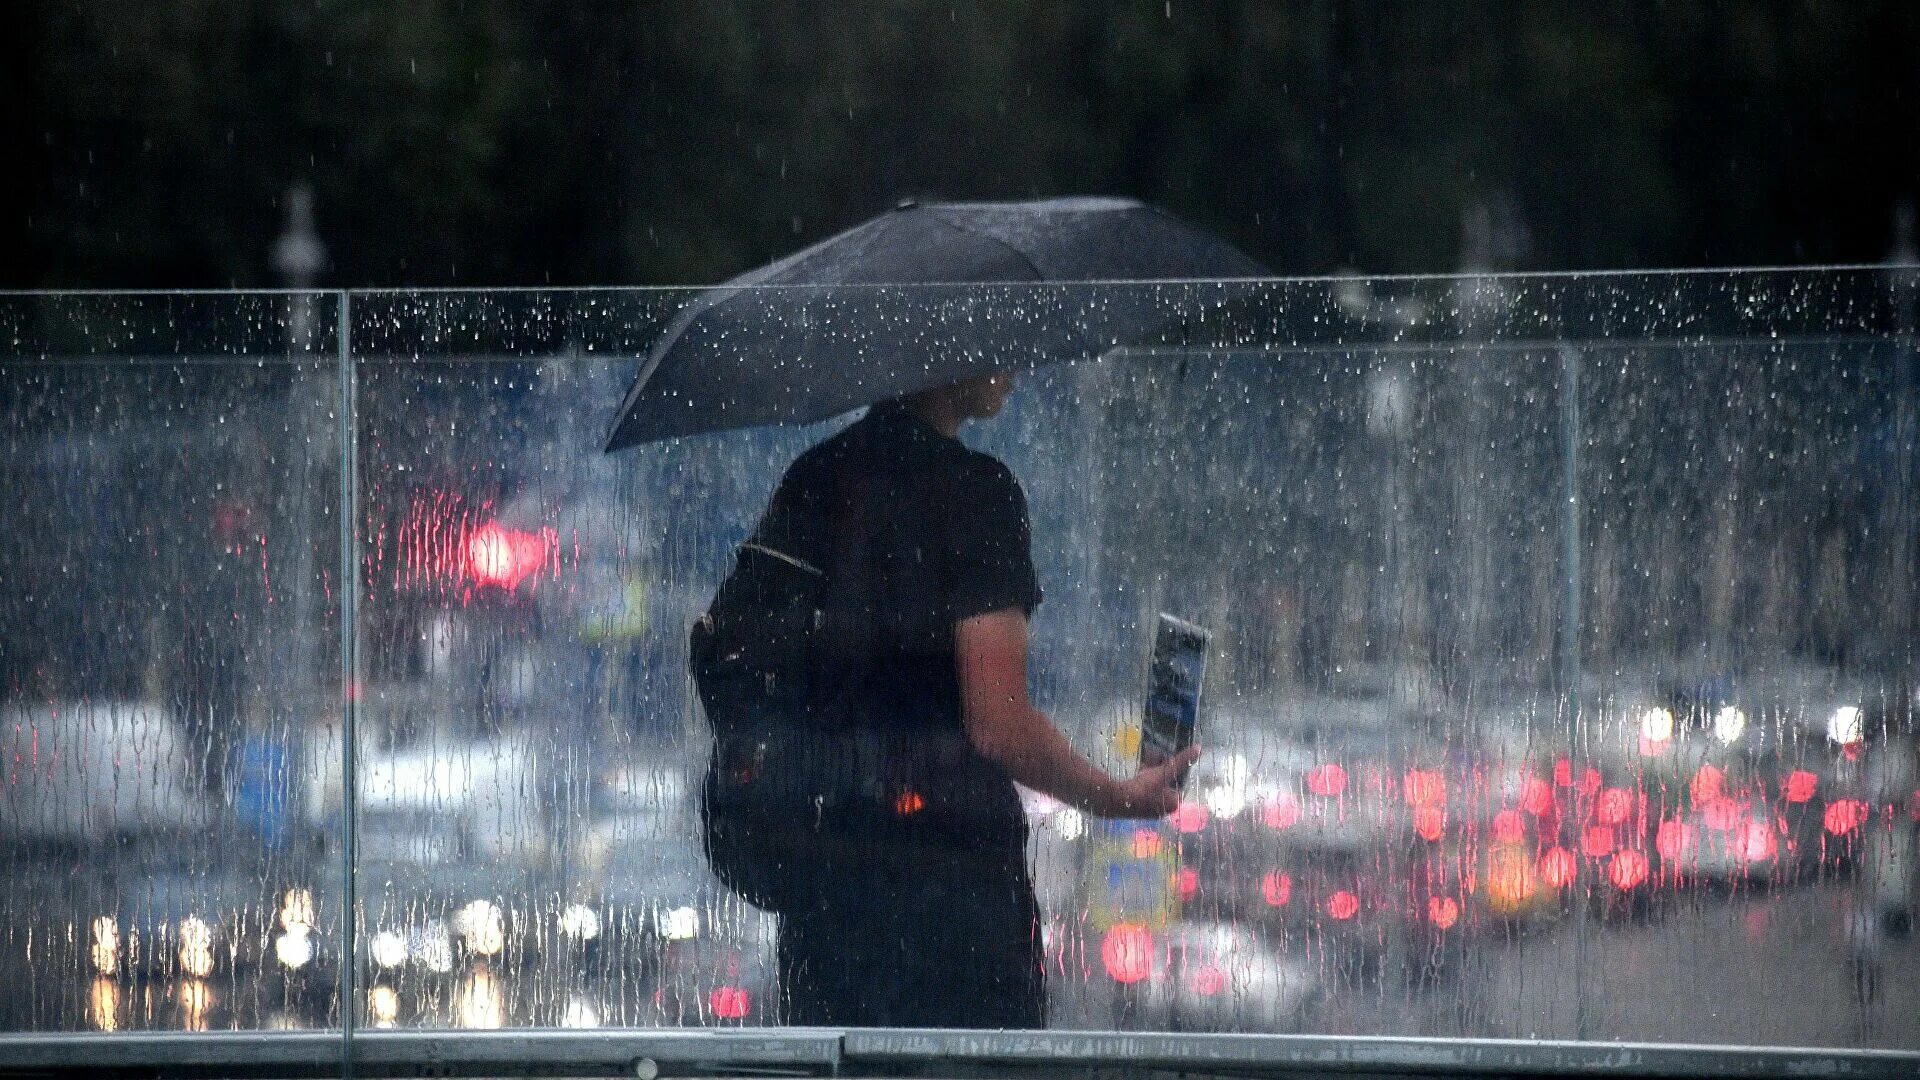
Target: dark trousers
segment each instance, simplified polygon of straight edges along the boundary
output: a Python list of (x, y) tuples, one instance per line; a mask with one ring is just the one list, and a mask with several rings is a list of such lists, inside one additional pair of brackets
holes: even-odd
[(777, 955), (781, 983), (782, 1023), (801, 1026), (985, 1028), (1032, 1029), (1045, 1026), (1045, 993), (1037, 907), (1023, 855), (991, 856), (954, 848), (894, 850), (855, 872), (844, 873), (821, 890), (821, 903), (813, 910), (783, 915)]

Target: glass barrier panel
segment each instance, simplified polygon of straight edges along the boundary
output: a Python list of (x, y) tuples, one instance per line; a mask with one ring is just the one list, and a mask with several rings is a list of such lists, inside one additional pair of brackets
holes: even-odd
[(0, 296), (0, 491), (6, 492), (7, 554), (0, 575), (0, 977), (0, 1033), (179, 1031), (337, 1026), (335, 982), (341, 912), (320, 899), (345, 870), (337, 852), (339, 766), (324, 757), (339, 720), (339, 376), (335, 297), (312, 295), (90, 295)]
[[(690, 363), (652, 374), (638, 447), (600, 452), (649, 344), (717, 298), (688, 292), (356, 295), (361, 443), (362, 960), (369, 1022), (431, 1027), (757, 1025), (814, 1017), (782, 982), (813, 934), (908, 967), (937, 946), (983, 957), (1005, 945), (989, 920), (1004, 869), (849, 870), (813, 915), (770, 915), (712, 876), (701, 812), (712, 730), (689, 675), (689, 638), (789, 464), (879, 396), (1003, 365), (1021, 372), (1003, 412), (960, 429), (961, 442), (1005, 462), (1023, 490), (1042, 601), (1030, 617), (1029, 692), (1083, 754), (1119, 773), (1138, 758), (1156, 615), (1169, 611), (1210, 630), (1199, 722), (1205, 753), (1166, 820), (1107, 820), (1028, 790), (1019, 794), (1050, 1027), (1912, 1047), (1913, 763), (1911, 302), (1884, 273), (1817, 271), (1126, 285), (796, 289), (732, 292), (725, 332), (686, 327)], [(868, 1023), (942, 1027), (980, 1014), (902, 993), (883, 963), (849, 968)], [(944, 810), (938, 790), (858, 793), (907, 836)], [(883, 386), (878, 371), (905, 355), (923, 373)]]
[[(1, 582), (1, 968), (0, 1032), (338, 1027), (340, 964), (351, 961), (355, 1026), (423, 1029), (966, 1025), (1920, 1049), (1914, 633), (1916, 359), (1912, 275), (1820, 269), (1470, 278), (812, 289), (0, 297), (0, 462), (13, 530)], [(1012, 783), (978, 755), (960, 717), (953, 619), (1034, 604), (1026, 623), (1027, 692), (1085, 757), (1121, 775), (1139, 760), (1155, 680), (1166, 704), (1197, 683), (1200, 757), (1170, 816), (1116, 819)], [(946, 401), (959, 441), (878, 399), (1004, 369), (1015, 379)], [(1204, 669), (1154, 645), (1162, 612), (1205, 629)], [(859, 467), (811, 454), (768, 517), (783, 475), (827, 439)], [(663, 334), (677, 343), (622, 408)]]

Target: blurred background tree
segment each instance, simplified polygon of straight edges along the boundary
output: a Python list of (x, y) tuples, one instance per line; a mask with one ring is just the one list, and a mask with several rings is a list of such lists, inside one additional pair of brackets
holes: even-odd
[[(621, 4), (533, 0), (19, 0), (0, 15), (0, 68), (14, 102), (0, 134), (13, 149), (0, 242), (4, 287), (265, 286), (289, 188), (309, 182), (331, 263), (321, 280), (352, 286), (713, 282), (860, 220), (902, 198), (1000, 198), (1103, 192), (1139, 196), (1228, 235), (1280, 272), (1435, 272), (1477, 262), (1536, 269), (1878, 260), (1891, 246), (1892, 207), (1920, 185), (1920, 8), (1894, 0), (1808, 2), (1425, 4), (1408, 0), (1064, 5), (1012, 0), (970, 2)], [(1500, 242), (1474, 244), (1492, 215)]]

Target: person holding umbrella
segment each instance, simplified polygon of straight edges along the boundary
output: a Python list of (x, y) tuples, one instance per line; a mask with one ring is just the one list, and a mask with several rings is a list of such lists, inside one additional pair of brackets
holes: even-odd
[[(712, 292), (679, 315), (647, 357), (607, 449), (736, 424), (821, 419), (878, 399), (861, 419), (801, 455), (787, 470), (745, 550), (791, 565), (823, 582), (821, 668), (849, 705), (850, 727), (882, 732), (915, 763), (876, 753), (860, 762), (890, 776), (857, 778), (869, 789), (894, 779), (876, 827), (847, 830), (847, 851), (797, 902), (782, 906), (778, 951), (783, 1023), (812, 1026), (1031, 1028), (1046, 1024), (1038, 907), (1025, 861), (1026, 827), (1015, 782), (1102, 817), (1151, 818), (1171, 813), (1197, 748), (1123, 779), (1110, 776), (1078, 753), (1028, 697), (1028, 621), (1040, 601), (1024, 493), (1008, 467), (956, 438), (963, 424), (998, 414), (1014, 385), (1010, 364), (1096, 355), (1122, 336), (1160, 330), (1165, 316), (1151, 304), (1106, 304), (1107, 326), (1022, 330), (963, 311), (948, 328), (937, 317), (904, 319), (880, 283), (1256, 277), (1261, 269), (1228, 246), (1155, 211), (1126, 200), (1077, 199), (1021, 204), (909, 205)], [(859, 352), (861, 364), (851, 371), (834, 346)]]
[[(897, 817), (923, 817), (925, 828), (857, 829), (861, 856), (836, 862), (804, 909), (784, 911), (778, 945), (784, 1022), (796, 1025), (1017, 1028), (1044, 1027), (1045, 997), (1037, 905), (1025, 862), (1026, 828), (1014, 780), (1098, 816), (1154, 818), (1171, 812), (1179, 802), (1176, 787), (1198, 750), (1124, 779), (1114, 779), (1081, 756), (1027, 696), (1027, 621), (1042, 597), (1032, 564), (1024, 493), (1006, 466), (955, 438), (962, 423), (995, 415), (1011, 390), (1012, 375), (997, 372), (876, 404), (861, 420), (800, 457), (784, 476), (752, 541), (774, 551), (829, 549), (834, 667), (839, 684), (856, 687), (864, 723), (903, 733), (916, 749), (962, 733), (966, 742), (941, 775), (907, 785), (890, 801)], [(825, 521), (826, 545), (797, 542)]]

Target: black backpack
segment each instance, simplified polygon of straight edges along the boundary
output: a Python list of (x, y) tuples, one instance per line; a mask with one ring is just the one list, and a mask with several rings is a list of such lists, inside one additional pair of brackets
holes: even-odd
[(703, 848), (715, 876), (750, 904), (777, 913), (816, 909), (828, 889), (905, 858), (940, 851), (1023, 851), (1026, 827), (1005, 771), (976, 754), (963, 732), (912, 724), (895, 715), (870, 716), (863, 679), (873, 654), (869, 619), (839, 603), (828, 573), (812, 562), (753, 540), (739, 547), (731, 572), (690, 635), (690, 668), (714, 742), (700, 794)]
[(712, 755), (700, 792), (704, 852), (716, 876), (735, 893), (761, 909), (782, 913), (814, 906), (818, 883), (846, 871), (859, 854), (849, 819), (878, 801), (871, 772), (865, 776), (847, 692), (821, 639), (827, 630), (828, 582), (824, 570), (801, 558), (752, 541), (738, 548), (732, 570), (690, 635), (690, 668), (713, 739)]

